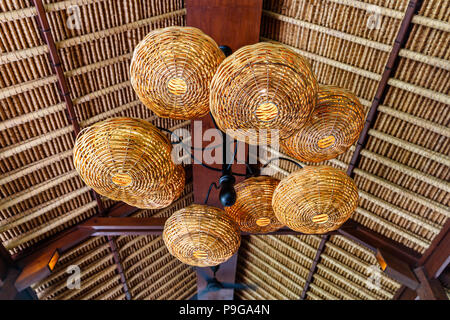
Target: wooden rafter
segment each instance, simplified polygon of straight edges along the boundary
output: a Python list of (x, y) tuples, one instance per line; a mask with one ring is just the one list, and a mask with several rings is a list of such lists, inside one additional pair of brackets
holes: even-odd
[(378, 108), (380, 104), (382, 104), (386, 96), (388, 89), (388, 82), (394, 73), (398, 65), (399, 52), (409, 38), (412, 20), (414, 16), (419, 10), (423, 0), (410, 0), (404, 17), (402, 21), (384, 70), (371, 106), (368, 113), (364, 127), (358, 140), (351, 160), (346, 173), (353, 178), (354, 170), (358, 165), (361, 158), (361, 152), (364, 148), (369, 138), (369, 131), (375, 123), (378, 113)]
[[(68, 120), (72, 123), (73, 129), (73, 135), (75, 139), (80, 131), (80, 127), (71, 97), (68, 82), (65, 76), (61, 60), (59, 56), (55, 41), (53, 37), (42, 0), (32, 0), (37, 11), (36, 18), (37, 24), (40, 30), (40, 34), (47, 45), (49, 49), (49, 59), (54, 71), (57, 76), (61, 99), (65, 102)], [(130, 296), (123, 272), (123, 268), (116, 247), (112, 238), (108, 237), (108, 241), (111, 250), (114, 256), (114, 260), (118, 269), (127, 299), (130, 300)], [(97, 204), (98, 211), (99, 215), (103, 215), (105, 210), (101, 197), (101, 196), (94, 191), (91, 193)]]

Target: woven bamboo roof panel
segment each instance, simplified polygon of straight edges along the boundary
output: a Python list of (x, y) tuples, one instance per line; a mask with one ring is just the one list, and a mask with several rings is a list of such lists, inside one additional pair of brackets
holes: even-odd
[(251, 236), (243, 238), (239, 252), (239, 256), (236, 281), (240, 283), (255, 284), (258, 290), (236, 291), (237, 298), (255, 300), (279, 299), (284, 300), (294, 300), (299, 298), (307, 277), (319, 243), (309, 236)]
[[(423, 253), (449, 216), (449, 144), (449, 107), (448, 84), (450, 76), (448, 50), (442, 49), (448, 41), (448, 25), (429, 1), (424, 1), (422, 12), (428, 12), (414, 17), (412, 32), (405, 48), (401, 50), (398, 68), (393, 78), (388, 81), (389, 87), (386, 98), (379, 108), (380, 112), (374, 128), (369, 131), (370, 138), (366, 147), (362, 152), (362, 160), (355, 172), (355, 180), (360, 191), (361, 204), (353, 218), (372, 229)], [(390, 2), (388, 8), (385, 1), (370, 1), (381, 14), (380, 29), (369, 29), (364, 24), (367, 20), (369, 3), (360, 1), (329, 0), (288, 2), (281, 6), (278, 1), (267, 1), (264, 5), (262, 28), (262, 40), (275, 40), (291, 46), (310, 60), (313, 70), (321, 84), (342, 86), (355, 92), (366, 109), (370, 106), (408, 1)], [(325, 162), (345, 170), (354, 150), (353, 146), (349, 151), (333, 160)], [(435, 41), (421, 40), (430, 33)], [(346, 23), (346, 21), (361, 21), (361, 23)], [(444, 6), (438, 12), (449, 10)]]

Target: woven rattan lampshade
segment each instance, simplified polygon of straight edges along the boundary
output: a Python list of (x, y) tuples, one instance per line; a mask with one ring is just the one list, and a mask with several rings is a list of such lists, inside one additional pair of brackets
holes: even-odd
[(342, 171), (329, 166), (310, 166), (292, 173), (281, 181), (274, 193), (272, 203), (275, 214), (280, 221), (293, 230), (309, 234), (319, 234), (324, 233), (338, 229), (351, 215), (357, 207), (358, 203), (358, 190), (353, 180)]
[(235, 204), (230, 207), (225, 207), (226, 212), (237, 222), (242, 231), (252, 233), (265, 233), (275, 231), (284, 226), (278, 220), (275, 215), (272, 208), (272, 199), (273, 193), (280, 181), (278, 179), (267, 176), (258, 176), (249, 178), (235, 185), (235, 189), (237, 194), (237, 199)]
[(158, 208), (168, 205), (174, 197), (180, 194), (184, 184), (184, 171), (178, 167), (172, 162), (171, 155), (172, 146), (167, 138), (154, 126), (150, 123), (139, 119), (129, 118), (112, 118), (95, 124), (81, 131), (76, 140), (73, 153), (74, 157), (74, 166), (85, 183), (98, 193), (109, 198), (126, 202), (144, 208)]
[(300, 160), (310, 162), (319, 162), (332, 159), (345, 152), (358, 138), (364, 126), (364, 110), (357, 97), (347, 90), (333, 86), (320, 86), (316, 104), (310, 119), (304, 126), (289, 138), (280, 141), (280, 144), (284, 151), (291, 156)]
[(167, 219), (163, 233), (163, 239), (170, 253), (184, 263), (194, 266), (204, 267), (217, 265), (226, 261), (237, 251), (240, 245), (241, 238), (239, 228), (235, 221), (221, 209), (215, 207), (204, 205), (193, 204), (177, 211)]
[(225, 57), (213, 39), (208, 36), (198, 29), (191, 27), (168, 27), (150, 32), (138, 45), (135, 49), (130, 66), (131, 74), (130, 78), (132, 86), (143, 104), (161, 117), (167, 117), (175, 119), (191, 119), (203, 116), (209, 112), (209, 88), (210, 82), (217, 68)]
[(318, 84), (307, 61), (302, 57), (285, 46), (273, 43), (263, 42), (243, 47), (224, 60), (215, 74), (211, 83), (210, 106), (212, 114), (217, 124), (222, 131), (229, 129), (237, 131), (228, 133), (233, 138), (253, 144), (257, 144), (260, 136), (259, 129), (269, 130), (274, 129), (280, 130), (279, 134), (280, 138), (286, 138), (299, 128), (309, 117), (315, 104), (318, 88)]
[(155, 191), (151, 191), (143, 197), (139, 198), (129, 198), (124, 201), (129, 204), (136, 207), (141, 208), (146, 208), (157, 209), (164, 208), (172, 204), (175, 199), (179, 198), (182, 193), (184, 189), (185, 183), (185, 171), (182, 165), (176, 165), (175, 169), (171, 177)]

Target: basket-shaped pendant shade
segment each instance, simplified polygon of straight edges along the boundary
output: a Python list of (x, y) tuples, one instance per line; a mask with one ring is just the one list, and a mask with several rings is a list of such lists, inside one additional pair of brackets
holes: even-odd
[(191, 27), (168, 27), (150, 32), (137, 46), (133, 55), (130, 68), (131, 72), (131, 84), (143, 104), (149, 108), (159, 116), (177, 119), (192, 119), (206, 115), (209, 111), (209, 88), (210, 82), (217, 68), (225, 57), (213, 39), (208, 36), (198, 29)]
[(236, 253), (239, 248), (241, 239), (239, 228), (235, 221), (221, 209), (212, 206), (192, 204), (192, 205), (177, 211), (170, 216), (166, 222), (163, 233), (163, 239), (170, 253), (184, 263), (189, 265), (202, 267), (213, 266), (223, 263)]
[(260, 144), (265, 143), (265, 137), (269, 143), (271, 139), (270, 131), (265, 135), (261, 135), (259, 130), (280, 130), (278, 134), (280, 138), (286, 138), (299, 128), (309, 117), (315, 104), (318, 88), (318, 84), (307, 61), (295, 52), (284, 46), (272, 43), (263, 42), (243, 47), (224, 60), (218, 69), (211, 83), (210, 106), (212, 114), (221, 131), (234, 130), (228, 134), (238, 140), (254, 144)]
[(274, 193), (272, 203), (275, 214), (280, 221), (290, 228), (296, 231), (308, 234), (319, 234), (329, 232), (338, 229), (351, 215), (357, 207), (358, 203), (358, 190), (353, 180), (342, 171), (329, 166), (320, 166), (316, 167), (310, 166), (292, 173), (281, 181)]
[(237, 199), (235, 204), (230, 207), (225, 207), (226, 212), (237, 222), (242, 231), (252, 233), (266, 233), (278, 230), (283, 226), (278, 220), (275, 215), (272, 208), (272, 199), (273, 193), (280, 181), (278, 179), (266, 176), (258, 176), (249, 178), (235, 185), (235, 189), (237, 194)]
[(279, 142), (284, 151), (291, 156), (300, 160), (308, 162), (319, 162), (332, 159), (345, 152), (358, 138), (364, 126), (364, 110), (357, 97), (347, 90), (333, 86), (320, 86), (317, 101), (311, 117), (305, 125), (298, 131), (288, 138)]
[[(179, 194), (183, 186), (179, 185), (177, 179), (184, 180), (184, 171), (177, 169), (171, 158), (172, 147), (168, 139), (152, 124), (142, 120), (130, 118), (112, 118), (95, 124), (81, 131), (76, 140), (73, 153), (74, 157), (74, 166), (85, 183), (98, 193), (111, 199), (132, 203), (137, 201), (148, 200), (152, 193), (161, 191), (170, 192), (174, 195)], [(138, 206), (144, 208), (156, 208), (152, 206)]]
[(174, 172), (170, 178), (156, 190), (148, 192), (144, 197), (138, 198), (129, 198), (124, 201), (133, 206), (138, 208), (155, 209), (165, 208), (166, 207), (173, 203), (173, 201), (180, 197), (184, 189), (185, 185), (185, 171), (182, 165), (176, 165)]

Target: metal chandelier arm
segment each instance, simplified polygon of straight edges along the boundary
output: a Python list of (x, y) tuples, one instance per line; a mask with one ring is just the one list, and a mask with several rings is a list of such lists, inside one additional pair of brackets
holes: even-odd
[[(223, 172), (225, 168), (219, 169), (220, 168), (215, 168), (206, 164), (205, 164), (194, 157), (193, 153), (187, 150), (189, 146), (184, 143), (183, 142), (182, 138), (177, 135), (170, 130), (166, 128), (161, 127), (157, 127), (157, 128), (174, 136), (179, 140), (171, 143), (174, 145), (175, 144), (181, 144), (186, 148), (184, 148), (189, 154), (194, 161), (194, 164), (199, 164), (208, 169), (211, 170), (219, 172)], [(194, 150), (199, 150), (201, 151), (219, 149), (217, 148), (221, 147), (226, 150), (226, 143), (224, 140), (221, 145), (213, 146), (215, 147), (196, 148), (192, 146), (190, 146), (191, 151)], [(237, 176), (246, 176), (246, 174), (244, 174), (233, 172), (228, 172), (231, 174)], [(233, 159), (233, 161), (237, 153), (237, 143), (236, 141)], [(229, 163), (231, 164), (227, 164), (227, 166), (226, 171), (230, 171), (231, 168), (233, 163)], [(224, 152), (224, 156), (225, 158), (225, 154)]]
[(270, 163), (276, 160), (282, 160), (290, 162), (294, 164), (300, 168), (301, 169), (304, 167), (299, 163), (291, 159), (283, 157), (276, 157), (271, 159), (270, 159), (261, 167), (263, 168), (267, 167)]

